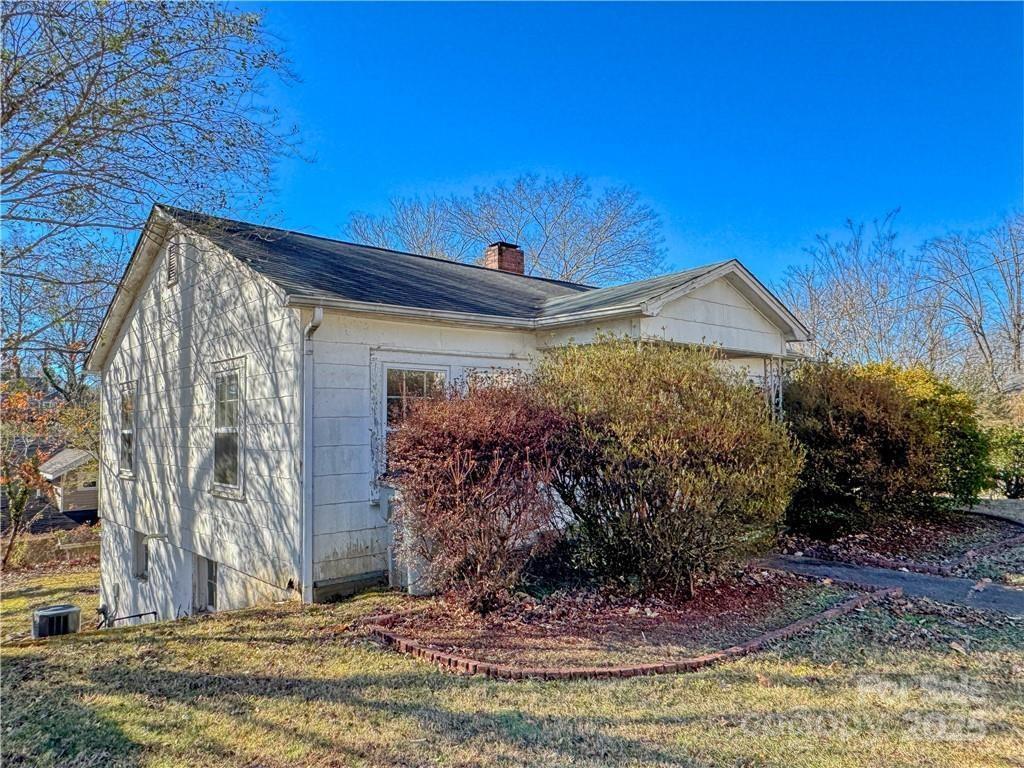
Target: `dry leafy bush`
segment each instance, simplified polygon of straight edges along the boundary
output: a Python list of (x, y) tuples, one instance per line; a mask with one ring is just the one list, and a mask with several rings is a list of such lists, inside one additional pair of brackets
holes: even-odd
[(801, 465), (800, 453), (782, 425), (771, 420), (762, 395), (739, 375), (725, 369), (712, 351), (648, 342), (608, 339), (584, 346), (570, 346), (550, 353), (537, 374), (544, 399), (564, 415), (566, 428), (560, 433), (559, 461), (551, 482), (572, 514), (580, 564), (600, 576), (646, 591), (665, 588), (690, 592), (695, 578), (709, 574), (728, 562), (763, 549), (772, 542)]
[(798, 487), (787, 512), (787, 523), (795, 530), (827, 537), (869, 528), (902, 515), (926, 513), (949, 502), (941, 495), (948, 487), (942, 468), (943, 444), (934, 424), (893, 377), (880, 372), (827, 363), (803, 364), (786, 388), (784, 406), (790, 428), (805, 449), (806, 459)]
[(455, 389), (415, 403), (407, 417), (388, 438), (388, 473), (401, 495), (396, 521), (400, 549), (412, 558), (421, 558), (429, 564), (428, 580), (433, 588), (461, 591), (472, 609), (484, 613), (498, 605), (504, 593), (518, 584), (526, 561), (549, 543), (557, 503), (548, 488), (555, 462), (554, 441), (562, 429), (562, 420), (554, 410), (539, 404), (530, 387), (523, 382), (477, 385), (463, 393)]

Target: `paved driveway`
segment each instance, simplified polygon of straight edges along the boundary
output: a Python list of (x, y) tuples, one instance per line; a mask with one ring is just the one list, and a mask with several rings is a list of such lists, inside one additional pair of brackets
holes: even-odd
[(765, 566), (805, 575), (883, 587), (901, 587), (906, 595), (925, 597), (941, 602), (1000, 612), (1013, 616), (1024, 617), (1024, 591), (995, 584), (978, 582), (968, 579), (939, 576), (845, 563), (818, 560), (811, 558), (780, 555), (762, 561)]

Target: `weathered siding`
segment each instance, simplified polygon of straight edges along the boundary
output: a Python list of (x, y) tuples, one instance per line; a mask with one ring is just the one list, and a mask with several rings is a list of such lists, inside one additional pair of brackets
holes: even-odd
[(436, 324), (385, 321), (329, 312), (313, 340), (315, 360), (313, 428), (314, 582), (321, 591), (332, 585), (386, 570), (390, 533), (386, 498), (382, 499), (375, 479), (381, 469), (379, 453), (384, 425), (381, 420), (385, 368), (389, 365), (440, 367), (455, 379), (469, 369), (486, 368), (528, 367), (535, 350), (532, 333), (464, 329)]
[(720, 278), (666, 305), (656, 317), (644, 317), (640, 329), (645, 337), (661, 338), (683, 343), (698, 343), (719, 345), (725, 349), (773, 355), (784, 354), (785, 341), (780, 329), (759, 312), (724, 278)]
[[(145, 609), (147, 601), (159, 606), (162, 619), (188, 611), (195, 554), (218, 562), (224, 584), (217, 607), (226, 608), (248, 604), (253, 593), (285, 598), (288, 582), (300, 583), (300, 450), (299, 373), (301, 330), (297, 311), (284, 308), (275, 288), (238, 261), (198, 239), (182, 249), (178, 282), (167, 285), (163, 249), (123, 329), (103, 378), (102, 422), (101, 516), (115, 526), (104, 540), (103, 577), (104, 600), (111, 599), (114, 584), (135, 609)], [(226, 498), (211, 493), (213, 450), (213, 363), (231, 358), (244, 358), (243, 499)], [(136, 381), (135, 478), (120, 477), (118, 470), (119, 393), (124, 381)], [(131, 578), (131, 556), (124, 557), (124, 529), (166, 535), (166, 540), (150, 540), (152, 572), (147, 583)], [(167, 587), (168, 596), (158, 598), (155, 586)]]

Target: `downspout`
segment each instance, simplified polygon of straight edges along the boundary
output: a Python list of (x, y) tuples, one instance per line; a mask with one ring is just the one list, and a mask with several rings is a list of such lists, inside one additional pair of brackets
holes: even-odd
[(302, 597), (304, 603), (313, 603), (313, 523), (314, 519), (313, 504), (313, 414), (315, 390), (315, 374), (313, 337), (323, 322), (323, 306), (316, 306), (303, 334), (302, 397), (302, 535), (301, 579)]

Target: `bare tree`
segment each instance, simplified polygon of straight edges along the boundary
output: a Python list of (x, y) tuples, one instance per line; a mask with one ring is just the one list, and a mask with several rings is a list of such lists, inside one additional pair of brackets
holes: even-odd
[(527, 273), (551, 278), (596, 284), (610, 284), (648, 276), (658, 270), (662, 254), (659, 217), (655, 211), (643, 203), (635, 189), (614, 186), (596, 194), (583, 176), (544, 178), (535, 175), (523, 175), (510, 182), (501, 182), (467, 196), (392, 199), (389, 213), (380, 216), (358, 213), (350, 217), (349, 236), (361, 242), (461, 261), (478, 260), (487, 244), (499, 240), (518, 243), (525, 251)]
[(941, 286), (941, 308), (953, 332), (965, 334), (970, 340), (969, 360), (976, 360), (994, 388), (1001, 391), (1024, 375), (1024, 213), (1011, 216), (993, 229), (979, 235), (955, 233), (930, 241), (924, 248), (925, 260), (936, 283)]
[(955, 366), (960, 350), (947, 331), (940, 310), (940, 297), (923, 264), (897, 245), (895, 210), (866, 230), (865, 225), (847, 221), (845, 238), (837, 240), (819, 234), (814, 246), (808, 249), (810, 264), (789, 268), (779, 289), (780, 295), (797, 313), (811, 331), (813, 339), (808, 350), (812, 354), (859, 362), (890, 360), (903, 364), (922, 364), (937, 372)]
[(264, 106), (263, 91), (267, 76), (288, 74), (282, 53), (268, 40), (260, 15), (199, 2), (40, 2), (12, 0), (1, 9), (3, 36), (0, 182), (3, 222), (3, 351), (7, 356), (56, 352), (66, 343), (67, 325), (95, 324), (94, 308), (105, 305), (126, 258), (129, 233), (138, 229), (157, 200), (217, 212), (259, 205), (276, 156), (295, 150), (294, 132), (282, 129), (277, 113)]

